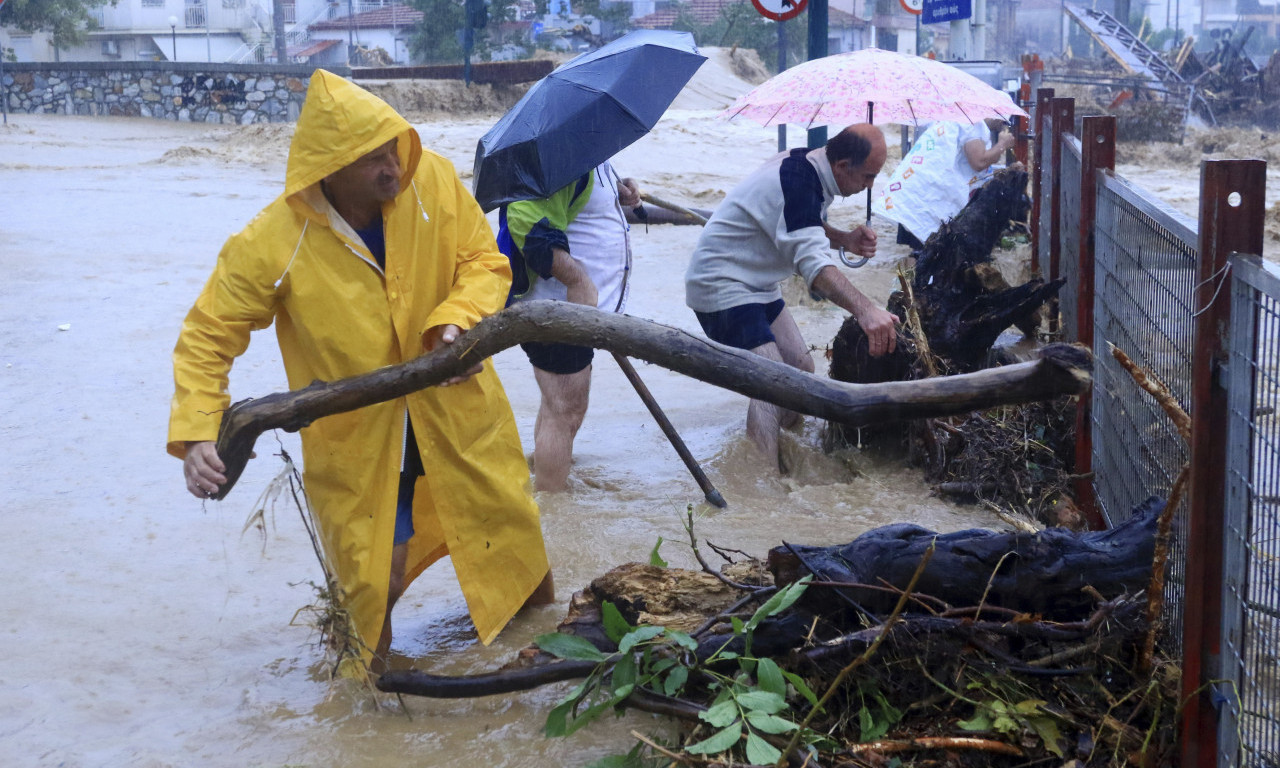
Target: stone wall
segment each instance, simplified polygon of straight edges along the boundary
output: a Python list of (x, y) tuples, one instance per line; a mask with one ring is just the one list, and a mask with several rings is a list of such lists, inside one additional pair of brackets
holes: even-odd
[[(76, 63), (4, 63), (2, 89), (10, 112), (147, 117), (192, 122), (240, 124), (295, 121), (300, 111), (314, 66), (298, 65), (217, 65), (158, 62), (84, 62)], [(335, 74), (349, 75), (347, 68), (335, 68)]]

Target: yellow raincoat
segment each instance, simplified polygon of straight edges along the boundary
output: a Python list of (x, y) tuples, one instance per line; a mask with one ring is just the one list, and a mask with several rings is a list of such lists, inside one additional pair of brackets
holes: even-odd
[[(186, 441), (216, 440), (222, 410), (229, 406), (228, 375), (233, 359), (246, 351), (251, 332), (274, 323), (291, 389), (359, 374), (416, 357), (423, 352), (423, 333), (449, 323), (466, 330), (503, 306), (512, 276), (484, 215), (447, 160), (421, 148), (417, 132), (385, 102), (330, 72), (315, 70), (289, 153), (285, 192), (223, 246), (212, 275), (185, 320), (174, 354), (175, 395), (171, 407), (168, 453), (183, 458)], [(328, 557), (345, 592), (345, 604), (369, 653), (379, 637), (385, 615), (407, 408), (426, 471), (416, 484), (413, 514), (415, 534), (408, 544), (406, 585), (437, 559), (450, 555), (481, 642), (490, 643), (549, 571), (537, 510), (529, 491), (529, 473), (509, 404), (490, 360), (481, 373), (460, 385), (422, 390), (403, 398), (320, 419), (302, 431), (304, 480)], [(387, 260), (384, 273), (359, 237), (325, 200), (319, 180), (395, 138), (402, 168), (401, 194), (382, 208)]]

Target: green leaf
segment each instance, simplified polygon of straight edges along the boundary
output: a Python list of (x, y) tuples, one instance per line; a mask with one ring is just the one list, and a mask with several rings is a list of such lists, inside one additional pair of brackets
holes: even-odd
[(767, 692), (776, 694), (785, 698), (786, 690), (786, 682), (778, 665), (771, 658), (760, 658), (757, 664), (756, 676), (760, 689)]
[(874, 693), (875, 698), (879, 706), (882, 718), (886, 723), (886, 727), (898, 722), (902, 719), (902, 712), (892, 705), (880, 690), (876, 689)]
[(1025, 700), (1014, 705), (1014, 711), (1022, 715), (1034, 715), (1041, 713), (1041, 706), (1047, 703), (1043, 700)]
[(611, 680), (612, 686), (615, 691), (624, 686), (633, 687), (637, 679), (637, 669), (634, 657), (628, 654), (621, 657), (615, 665), (612, 671)]
[(674, 696), (678, 694), (687, 681), (689, 670), (685, 667), (681, 666), (671, 670), (665, 680), (663, 686), (664, 693), (668, 696)]
[(773, 594), (753, 615), (744, 627), (749, 631), (754, 630), (762, 620), (788, 609), (805, 591), (812, 578), (811, 574), (806, 576)]
[(990, 715), (984, 711), (980, 711), (972, 718), (968, 720), (961, 720), (956, 723), (962, 729), (968, 731), (988, 731), (992, 730), (992, 723)]
[(647, 668), (649, 673), (654, 675), (658, 675), (674, 666), (678, 663), (675, 659), (669, 657), (660, 659)]
[(760, 690), (751, 690), (744, 693), (734, 693), (734, 698), (741, 707), (748, 710), (753, 710), (773, 714), (785, 708), (785, 700), (781, 695)]
[(582, 712), (573, 720), (569, 724), (565, 735), (571, 735), (597, 719), (603, 714), (612, 709), (632, 691), (631, 686), (625, 686), (615, 690), (609, 699), (591, 706)]
[(540, 649), (562, 659), (594, 661), (603, 661), (607, 657), (588, 641), (580, 637), (558, 633), (549, 633), (535, 637), (535, 642)]
[(661, 536), (659, 536), (649, 556), (649, 565), (664, 568), (668, 567), (668, 563), (659, 554), (659, 549), (664, 540)]
[(721, 730), (704, 740), (684, 748), (686, 752), (694, 754), (715, 754), (726, 751), (735, 745), (742, 736), (742, 725), (738, 721)]
[(544, 735), (547, 737), (557, 737), (566, 735), (567, 731), (567, 722), (568, 716), (573, 707), (573, 702), (565, 701), (553, 708), (548, 714), (544, 727)]
[(801, 677), (791, 672), (783, 671), (782, 673), (784, 677), (811, 705), (816, 706), (818, 702), (818, 698)]
[(602, 605), (602, 622), (607, 635), (612, 642), (617, 643), (633, 628), (623, 617), (618, 609), (612, 602), (604, 601)]
[(754, 765), (773, 765), (781, 756), (781, 752), (758, 735), (754, 733), (749, 733), (746, 744), (746, 755), (748, 762)]
[(992, 725), (995, 730), (1001, 733), (1008, 734), (1017, 733), (1020, 729), (1019, 723), (1010, 716), (1000, 714), (995, 717)]
[(1046, 748), (1059, 758), (1064, 756), (1061, 744), (1062, 738), (1056, 722), (1053, 718), (1045, 716), (1028, 717), (1028, 724), (1034, 729)]
[(871, 712), (869, 707), (864, 706), (860, 711), (860, 740), (864, 742), (879, 739), (887, 733), (891, 725), (888, 720), (875, 718)]
[(698, 647), (698, 642), (688, 634), (680, 631), (667, 629), (666, 635), (667, 639), (676, 645), (691, 651), (696, 651)]
[(715, 727), (724, 727), (738, 719), (739, 709), (732, 699), (727, 698), (698, 714), (700, 719)]
[(643, 768), (644, 763), (641, 756), (641, 751), (644, 745), (638, 742), (628, 753), (610, 755), (588, 764), (585, 768)]
[(632, 650), (636, 644), (647, 641), (663, 633), (666, 630), (660, 626), (641, 626), (629, 632), (619, 643), (619, 652), (625, 654)]
[(738, 616), (731, 617), (731, 623), (733, 630), (736, 635), (741, 635), (745, 630), (745, 625)]
[(774, 734), (789, 733), (799, 727), (796, 723), (778, 716), (757, 711), (748, 711), (745, 716), (749, 725), (755, 729), (767, 733)]

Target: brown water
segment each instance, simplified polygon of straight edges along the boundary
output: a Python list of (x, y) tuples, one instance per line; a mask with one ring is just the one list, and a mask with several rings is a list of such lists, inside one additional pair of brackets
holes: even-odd
[[(7, 766), (375, 766), (398, 765), (572, 766), (630, 745), (629, 730), (662, 731), (664, 723), (644, 714), (608, 720), (570, 739), (543, 739), (542, 718), (568, 684), (518, 695), (464, 701), (397, 700), (324, 680), (324, 657), (304, 614), (320, 574), (296, 513), (281, 504), (270, 517), (265, 537), (241, 531), (258, 495), (280, 468), (276, 437), (263, 436), (256, 459), (226, 502), (202, 505), (184, 492), (178, 463), (163, 453), (171, 379), (169, 356), (182, 318), (203, 283), (222, 241), (280, 191), (287, 132), (95, 119), (13, 116), (0, 138), (0, 450), (1, 559), (7, 579), (0, 602), (0, 764)], [(639, 372), (730, 505), (725, 511), (706, 507), (701, 492), (610, 358), (597, 357), (591, 409), (578, 439), (570, 492), (539, 500), (560, 602), (518, 617), (491, 648), (478, 646), (447, 562), (420, 578), (397, 608), (395, 652), (432, 671), (461, 674), (497, 668), (538, 634), (553, 630), (571, 592), (618, 563), (646, 559), (660, 536), (663, 556), (675, 566), (693, 567), (681, 521), (688, 504), (696, 505), (698, 537), (758, 556), (784, 541), (812, 544), (844, 542), (873, 527), (904, 520), (940, 530), (999, 525), (986, 512), (933, 499), (914, 470), (876, 462), (856, 451), (824, 456), (819, 427), (811, 421), (785, 439), (791, 478), (758, 476), (743, 433), (746, 399), (641, 363)], [(619, 167), (665, 198), (704, 204), (774, 150), (775, 131), (717, 123), (704, 114), (677, 116), (618, 159)], [(696, 320), (683, 305), (682, 275), (697, 229), (667, 226), (635, 229), (635, 278), (629, 312), (697, 332)], [(232, 376), (234, 398), (262, 395), (285, 387), (272, 334), (260, 333)], [(497, 362), (529, 451), (538, 395), (524, 355), (517, 349), (499, 354)], [(422, 125), (423, 140), (466, 168), (484, 122)], [(806, 338), (819, 347), (829, 341), (845, 315), (833, 306), (800, 304), (795, 310)], [(888, 246), (877, 263), (849, 274), (879, 301), (893, 282)], [(861, 199), (838, 205), (834, 217), (847, 225), (860, 214)], [(296, 436), (280, 435), (280, 442), (297, 457)], [(886, 244), (893, 230), (878, 223)]]

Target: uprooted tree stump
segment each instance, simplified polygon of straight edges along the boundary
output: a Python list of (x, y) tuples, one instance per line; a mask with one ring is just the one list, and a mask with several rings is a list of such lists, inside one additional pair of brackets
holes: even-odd
[(410, 361), (335, 382), (317, 382), (301, 389), (238, 402), (224, 414), (216, 447), (228, 478), (214, 498), (223, 499), (241, 475), (259, 435), (270, 429), (298, 430), (317, 419), (402, 396), (462, 374), (473, 365), (505, 349), (527, 341), (558, 342), (591, 347), (651, 362), (684, 375), (795, 411), (850, 425), (958, 414), (1002, 404), (1030, 402), (1086, 392), (1091, 384), (1092, 357), (1084, 349), (1063, 344), (1049, 348), (1035, 361), (965, 375), (857, 386), (821, 377), (651, 321), (563, 302), (535, 301), (515, 305), (485, 319), (466, 333), (463, 341)]
[[(1028, 209), (1026, 171), (1019, 165), (1000, 170), (953, 219), (947, 222), (927, 240), (917, 255), (911, 283), (914, 305), (920, 316), (920, 329), (938, 366), (945, 372), (967, 372), (986, 367), (992, 345), (1004, 330), (1014, 325), (1033, 336), (1040, 308), (1059, 291), (1065, 279), (1046, 283), (1037, 277), (1016, 288), (1009, 286), (992, 262), (992, 251), (1009, 227), (1024, 225)], [(907, 323), (907, 299), (901, 291), (893, 293), (887, 307), (903, 320), (905, 341), (894, 354), (880, 359), (870, 357), (865, 334), (854, 318), (848, 318), (833, 341), (831, 376), (840, 381), (863, 383), (920, 378), (914, 333)]]
[[(1027, 214), (1026, 171), (1019, 165), (1002, 170), (974, 196), (960, 213), (931, 236), (917, 255), (909, 290), (892, 294), (887, 307), (904, 321), (896, 352), (877, 358), (870, 357), (865, 334), (853, 317), (845, 322), (832, 343), (830, 376), (839, 381), (864, 383), (923, 379), (937, 372), (965, 372), (983, 369), (997, 358), (992, 349), (999, 335), (1013, 326), (1034, 340), (1044, 306), (1066, 282), (1061, 279), (1047, 283), (1037, 277), (1020, 286), (1009, 286), (992, 261), (992, 251), (1008, 228), (1021, 226)], [(1062, 494), (1069, 481), (1074, 420), (1065, 416), (1065, 398), (992, 413), (974, 413), (964, 420), (886, 423), (869, 428), (832, 425), (833, 444), (904, 448), (940, 492), (962, 499), (984, 499), (1052, 524), (1075, 519)], [(918, 321), (907, 322), (913, 312)]]
[[(561, 660), (535, 644), (509, 665), (490, 674), (458, 677), (432, 675), (415, 669), (387, 672), (376, 683), (381, 690), (440, 699), (507, 693), (582, 678), (608, 694), (613, 670), (625, 662), (628, 682), (611, 706), (655, 712), (689, 723), (683, 747), (706, 738), (709, 709), (726, 695), (723, 680), (737, 679), (741, 694), (769, 687), (761, 658), (771, 660), (791, 684), (774, 715), (796, 722), (811, 715), (810, 729), (831, 739), (807, 758), (809, 766), (877, 765), (891, 754), (925, 753), (939, 765), (1020, 765), (1052, 757), (1084, 766), (1157, 765), (1170, 753), (1177, 688), (1166, 664), (1145, 678), (1131, 663), (1146, 629), (1140, 592), (1150, 583), (1155, 530), (1163, 502), (1152, 498), (1112, 532), (1080, 534), (1059, 530), (1032, 535), (973, 530), (941, 535), (913, 526), (887, 526), (836, 547), (783, 546), (770, 552), (767, 572), (760, 560), (741, 561), (712, 574), (631, 564), (610, 571), (574, 597), (558, 633), (577, 636), (598, 649), (599, 660)], [(679, 628), (691, 642), (635, 648), (610, 633), (604, 613), (613, 610), (638, 632), (647, 627)], [(752, 633), (740, 631), (764, 602), (795, 588), (801, 575), (811, 578), (799, 600), (759, 622)], [(782, 750), (788, 731), (751, 731)], [(801, 686), (830, 698), (820, 710), (798, 692)], [(688, 668), (676, 685), (666, 681), (674, 665)], [(746, 724), (778, 724), (774, 720), (746, 717)]]

